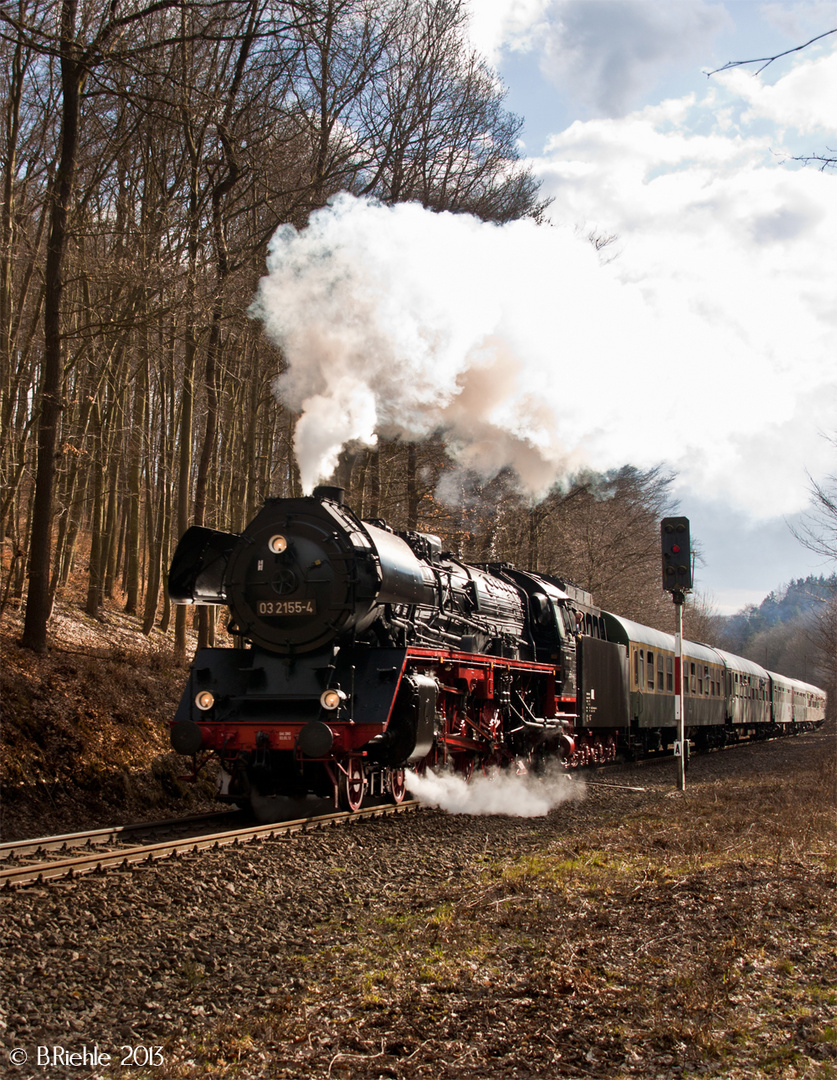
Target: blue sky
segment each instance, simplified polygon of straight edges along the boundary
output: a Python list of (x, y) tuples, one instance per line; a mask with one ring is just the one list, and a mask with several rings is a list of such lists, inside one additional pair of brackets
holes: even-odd
[(706, 72), (731, 61), (773, 55), (837, 26), (835, 3), (707, 2), (703, 0), (472, 0), (472, 41), (489, 57), (508, 88), (507, 106), (524, 118), (524, 151), (553, 201), (548, 213), (556, 227), (616, 236), (603, 271), (634, 300), (615, 311), (603, 289), (600, 320), (620, 320), (624, 353), (615, 360), (613, 339), (591, 326), (589, 343), (575, 354), (574, 366), (591, 371), (575, 388), (579, 394), (628, 367), (634, 379), (618, 374), (621, 408), (606, 397), (588, 414), (590, 461), (604, 467), (622, 457), (640, 465), (663, 461), (677, 471), (680, 512), (689, 516), (706, 558), (697, 585), (724, 612), (760, 599), (792, 578), (833, 570), (799, 545), (789, 530), (808, 504), (810, 481), (837, 473), (837, 450), (827, 438), (837, 432), (837, 273), (837, 173), (797, 165), (792, 157), (837, 149), (837, 34), (773, 64), (758, 77), (746, 68), (707, 77)]

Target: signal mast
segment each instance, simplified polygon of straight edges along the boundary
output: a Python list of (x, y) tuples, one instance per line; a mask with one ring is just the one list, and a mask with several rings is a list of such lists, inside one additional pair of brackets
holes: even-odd
[(661, 520), (662, 569), (663, 589), (671, 593), (676, 610), (675, 657), (675, 716), (677, 732), (674, 752), (678, 762), (678, 789), (685, 791), (685, 773), (688, 748), (685, 738), (684, 707), (684, 691), (682, 669), (682, 641), (683, 609), (686, 593), (692, 589), (692, 573), (689, 518), (684, 517), (672, 517)]

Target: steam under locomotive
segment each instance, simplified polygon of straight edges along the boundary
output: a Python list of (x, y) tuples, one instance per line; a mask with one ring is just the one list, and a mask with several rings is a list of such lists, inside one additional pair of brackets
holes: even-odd
[[(221, 800), (254, 807), (259, 817), (275, 797), (327, 796), (344, 809), (358, 810), (367, 794), (385, 795), (398, 802), (405, 798), (405, 765), (420, 769), (447, 766), (469, 777), (473, 769), (512, 765), (530, 771), (557, 757), (567, 767), (615, 759), (617, 752), (662, 749), (674, 740), (674, 638), (599, 610), (588, 593), (558, 578), (522, 571), (508, 564), (469, 565), (443, 552), (439, 537), (419, 532), (395, 532), (383, 521), (362, 521), (344, 504), (342, 488), (321, 487), (310, 497), (270, 500), (240, 535), (193, 526), (178, 543), (169, 573), (169, 592), (175, 603), (228, 605), (235, 647), (198, 649), (171, 731), (173, 749), (200, 762), (214, 754), (221, 762)], [(817, 688), (776, 676), (743, 659), (687, 642), (683, 648), (687, 734), (703, 748), (741, 737), (797, 729), (823, 720), (826, 699)]]

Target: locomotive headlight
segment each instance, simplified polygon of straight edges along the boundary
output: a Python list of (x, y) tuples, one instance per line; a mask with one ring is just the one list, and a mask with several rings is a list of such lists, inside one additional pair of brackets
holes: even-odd
[(208, 711), (213, 707), (215, 700), (214, 695), (209, 691), (204, 690), (198, 693), (195, 698), (195, 704), (198, 709), (202, 711)]
[(342, 701), (346, 700), (346, 694), (341, 690), (332, 688), (325, 691), (321, 694), (320, 701), (322, 708), (326, 710), (332, 711), (338, 708)]
[(288, 548), (288, 540), (282, 535), (278, 534), (271, 537), (268, 543), (269, 549), (275, 554), (281, 554)]

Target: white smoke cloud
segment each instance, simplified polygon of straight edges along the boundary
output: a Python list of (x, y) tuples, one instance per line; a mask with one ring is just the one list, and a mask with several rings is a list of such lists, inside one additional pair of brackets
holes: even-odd
[[(442, 431), (453, 460), (487, 480), (508, 465), (517, 471), (523, 488), (536, 497), (583, 466), (599, 470), (668, 463), (697, 496), (731, 498), (757, 516), (765, 512), (765, 465), (772, 461), (770, 513), (796, 513), (807, 501), (802, 462), (811, 458), (836, 385), (827, 344), (833, 321), (827, 279), (800, 272), (798, 291), (787, 288), (795, 263), (781, 239), (755, 264), (750, 247), (727, 243), (731, 231), (748, 236), (746, 218), (728, 212), (731, 196), (717, 182), (694, 198), (706, 225), (694, 245), (680, 228), (682, 251), (653, 251), (658, 265), (637, 262), (638, 235), (620, 257), (608, 262), (575, 230), (520, 221), (497, 227), (463, 214), (433, 213), (413, 203), (389, 207), (343, 195), (312, 217), (306, 230), (284, 227), (274, 237), (255, 309), (283, 351), (288, 366), (275, 385), (287, 405), (303, 413), (294, 438), (304, 490), (331, 476), (341, 448), (348, 444), (374, 445), (378, 435), (419, 439)], [(774, 214), (774, 233), (815, 223), (823, 237), (823, 176), (812, 171), (794, 179), (794, 200), (774, 182), (768, 192), (748, 181), (746, 211), (758, 225), (758, 248), (766, 249), (764, 219)], [(647, 183), (658, 188), (656, 215), (668, 214), (665, 177)], [(704, 252), (718, 234), (724, 238), (722, 264)], [(705, 209), (717, 191), (718, 207)], [(780, 212), (793, 206), (793, 222)], [(807, 190), (811, 207), (797, 197)]]
[(424, 805), (440, 808), (451, 814), (486, 815), (503, 815), (519, 817), (539, 817), (565, 802), (583, 799), (585, 792), (584, 784), (562, 773), (548, 773), (543, 776), (528, 774), (519, 775), (511, 771), (494, 771), (487, 775), (477, 774), (469, 782), (459, 775), (450, 772), (418, 774), (408, 769), (407, 774), (407, 786), (411, 795)]
[(618, 428), (627, 382), (622, 359), (629, 341), (650, 340), (642, 298), (603, 267), (591, 245), (573, 231), (521, 221), (502, 226), (487, 224), (467, 215), (435, 214), (411, 203), (387, 207), (344, 195), (314, 215), (302, 232), (286, 226), (275, 235), (255, 309), (283, 351), (288, 365), (275, 387), (284, 402), (303, 413), (295, 434), (295, 448), (305, 491), (331, 474), (341, 448), (351, 442), (373, 446), (378, 434), (418, 439), (442, 430), (455, 460), (488, 479), (507, 465), (515, 468), (526, 490), (541, 495), (560, 476), (588, 461), (606, 466), (624, 464), (625, 447), (613, 454), (595, 433)]

